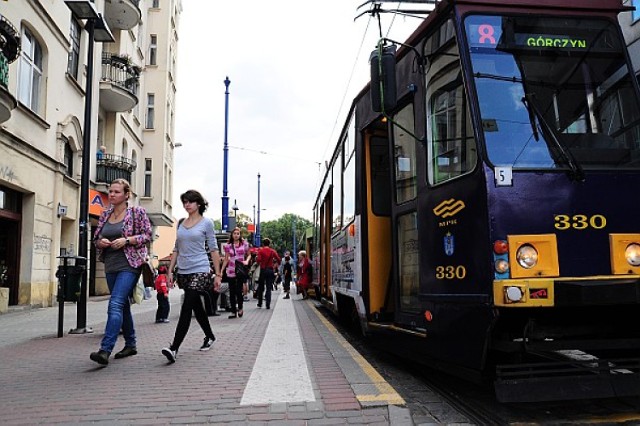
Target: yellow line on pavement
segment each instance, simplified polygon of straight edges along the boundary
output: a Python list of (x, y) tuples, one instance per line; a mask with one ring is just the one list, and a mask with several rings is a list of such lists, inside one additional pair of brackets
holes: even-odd
[(343, 338), (334, 326), (315, 309), (312, 310), (324, 325), (335, 337), (338, 342), (350, 355), (375, 386), (380, 394), (376, 395), (355, 395), (360, 402), (371, 402), (378, 401), (396, 405), (404, 405), (405, 401), (395, 390), (368, 362), (365, 358)]

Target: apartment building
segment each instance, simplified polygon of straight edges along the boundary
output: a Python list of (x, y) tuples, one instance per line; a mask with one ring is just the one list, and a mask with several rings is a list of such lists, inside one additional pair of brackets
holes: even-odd
[[(76, 18), (64, 0), (2, 0), (0, 4), (0, 311), (7, 305), (53, 306), (57, 292), (58, 255), (77, 253), (80, 230), (80, 199), (82, 161), (89, 161), (89, 236), (103, 208), (108, 205), (107, 190), (109, 182), (116, 178), (124, 178), (131, 182), (133, 193), (131, 204), (145, 207), (155, 228), (172, 225), (171, 187), (172, 183), (178, 25), (182, 9), (181, 0), (90, 0), (100, 17), (92, 20), (94, 37), (92, 56), (90, 50), (89, 21)], [(89, 243), (89, 294), (108, 293), (101, 264), (95, 261), (93, 245)], [(85, 108), (90, 115), (90, 152), (83, 153)], [(89, 71), (92, 75), (90, 107), (85, 107)], [(114, 41), (105, 43), (100, 35), (108, 26)], [(93, 55), (92, 68), (87, 62)]]

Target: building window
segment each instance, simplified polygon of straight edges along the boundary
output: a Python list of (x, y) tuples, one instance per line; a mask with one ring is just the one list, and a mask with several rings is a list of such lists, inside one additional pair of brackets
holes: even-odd
[(79, 63), (80, 41), (80, 37), (81, 31), (79, 23), (75, 19), (71, 18), (70, 28), (71, 50), (69, 53), (68, 58), (68, 66), (67, 71), (74, 79), (78, 80)]
[(152, 5), (153, 8), (159, 8), (160, 6), (160, 0), (153, 0)]
[(155, 94), (149, 93), (147, 95), (147, 106), (145, 126), (146, 129), (154, 129), (154, 121), (155, 109), (154, 105), (155, 101)]
[(64, 163), (66, 171), (66, 175), (73, 178), (73, 165), (74, 153), (68, 140), (64, 137)]
[(157, 65), (157, 35), (153, 34), (150, 35), (149, 56), (149, 62), (148, 60), (149, 65)]
[(21, 41), (22, 52), (20, 62), (18, 95), (20, 102), (38, 114), (40, 104), (39, 100), (43, 74), (42, 70), (43, 60), (42, 48), (33, 35), (28, 29), (24, 28)]
[(151, 197), (152, 179), (152, 159), (146, 157), (145, 162), (144, 193), (144, 197)]

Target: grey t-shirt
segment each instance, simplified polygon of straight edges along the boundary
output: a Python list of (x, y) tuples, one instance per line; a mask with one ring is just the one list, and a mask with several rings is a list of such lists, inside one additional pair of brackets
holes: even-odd
[[(114, 250), (108, 247), (103, 250), (103, 257), (105, 268), (105, 273), (110, 273), (127, 271), (137, 273), (139, 270), (130, 266), (123, 249)], [(123, 237), (122, 231), (123, 225), (123, 221), (118, 222), (113, 224), (107, 221), (103, 226), (101, 234), (102, 238), (106, 238), (112, 241)]]
[(210, 271), (209, 259), (205, 250), (205, 242), (206, 240), (210, 251), (218, 250), (218, 246), (212, 221), (207, 218), (202, 218), (198, 223), (188, 229), (184, 224), (178, 225), (177, 234), (174, 250), (178, 252), (177, 260), (178, 274), (207, 273)]

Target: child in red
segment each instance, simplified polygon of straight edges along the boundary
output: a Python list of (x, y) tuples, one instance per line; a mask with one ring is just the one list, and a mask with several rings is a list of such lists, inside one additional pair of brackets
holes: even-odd
[(155, 281), (155, 288), (157, 292), (158, 307), (156, 314), (156, 323), (168, 323), (169, 321), (168, 317), (170, 312), (169, 293), (169, 289), (167, 283), (167, 267), (163, 265), (158, 268), (158, 275)]

